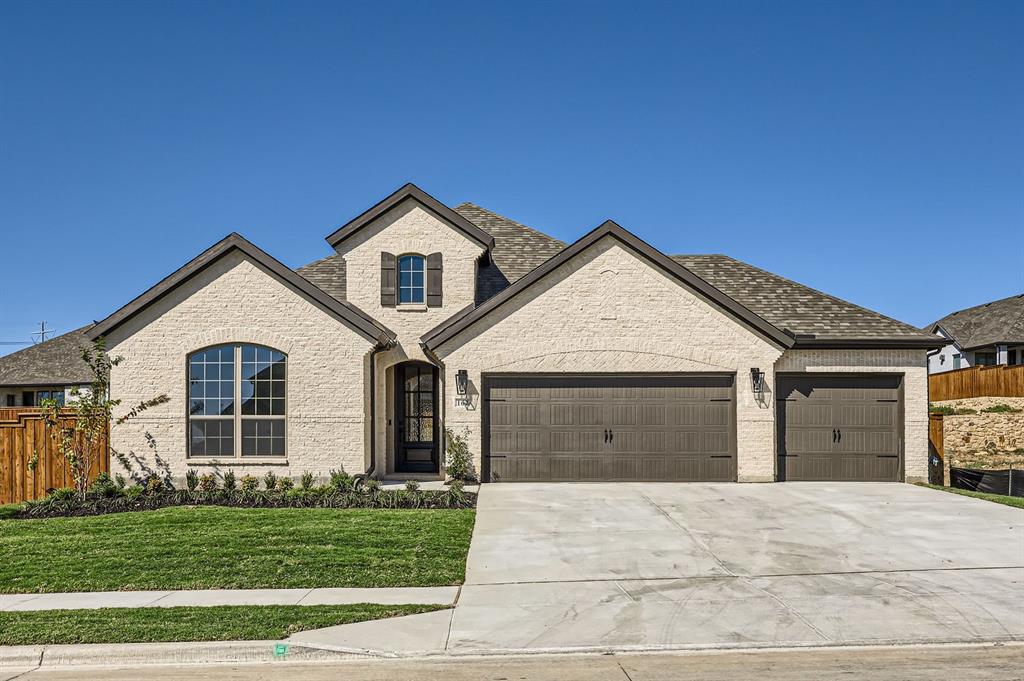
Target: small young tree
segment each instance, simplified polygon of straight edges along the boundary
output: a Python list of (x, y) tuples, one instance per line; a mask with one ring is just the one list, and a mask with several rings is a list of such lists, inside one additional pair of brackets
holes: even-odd
[[(71, 391), (72, 400), (62, 408), (54, 399), (43, 399), (40, 404), (46, 429), (55, 444), (56, 454), (71, 476), (78, 497), (84, 499), (89, 486), (89, 473), (102, 458), (109, 455), (108, 450), (100, 445), (108, 433), (115, 409), (121, 404), (121, 400), (110, 399), (109, 389), (111, 369), (124, 361), (121, 357), (110, 358), (105, 351), (105, 342), (102, 337), (95, 340), (91, 348), (82, 348), (82, 359), (88, 365), (93, 377), (89, 389), (83, 392), (76, 388)], [(114, 421), (118, 425), (135, 418), (148, 409), (170, 400), (166, 394), (141, 402)]]
[(445, 471), (448, 481), (474, 481), (472, 458), (468, 444), (469, 434), (468, 429), (464, 429), (461, 433), (457, 433), (450, 429), (446, 429), (445, 434), (447, 442)]

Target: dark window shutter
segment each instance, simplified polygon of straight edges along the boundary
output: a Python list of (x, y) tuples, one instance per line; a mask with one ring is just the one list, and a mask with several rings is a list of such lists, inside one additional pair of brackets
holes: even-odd
[(396, 284), (397, 278), (396, 255), (383, 252), (381, 254), (381, 305), (384, 307), (395, 307), (397, 303), (397, 291)]
[(428, 307), (438, 307), (442, 305), (442, 293), (443, 265), (441, 253), (434, 253), (427, 256), (426, 272), (427, 282), (427, 303)]

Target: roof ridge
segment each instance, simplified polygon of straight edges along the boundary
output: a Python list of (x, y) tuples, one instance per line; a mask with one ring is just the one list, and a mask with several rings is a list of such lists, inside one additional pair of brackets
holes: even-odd
[(985, 307), (1000, 303), (1006, 302), (1016, 298), (1024, 298), (1024, 292), (1020, 292), (1003, 298), (990, 301), (954, 311), (933, 322), (933, 324), (937, 324), (943, 320), (956, 315)]
[(488, 214), (494, 217), (511, 223), (520, 228), (538, 235), (565, 245), (565, 242), (559, 239), (537, 229), (526, 225), (508, 217), (497, 213), (472, 202), (466, 201), (454, 207), (454, 211), (459, 211), (460, 208), (471, 207)]
[[(922, 333), (921, 329), (910, 324), (844, 299), (838, 297), (775, 273), (756, 266), (728, 255), (721, 254), (721, 257), (748, 267), (772, 278), (807, 290), (822, 296), (832, 301), (848, 305), (862, 311), (901, 325), (917, 333)], [(677, 257), (688, 257), (684, 255)]]

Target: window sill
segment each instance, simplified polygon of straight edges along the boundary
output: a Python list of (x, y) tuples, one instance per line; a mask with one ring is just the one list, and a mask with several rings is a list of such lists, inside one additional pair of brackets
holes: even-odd
[(287, 458), (277, 457), (256, 457), (234, 458), (205, 458), (198, 457), (186, 459), (186, 465), (193, 466), (261, 466), (274, 465), (287, 466), (289, 462)]
[(395, 308), (399, 311), (408, 311), (413, 312), (426, 311), (429, 307), (425, 304), (413, 303), (398, 304)]

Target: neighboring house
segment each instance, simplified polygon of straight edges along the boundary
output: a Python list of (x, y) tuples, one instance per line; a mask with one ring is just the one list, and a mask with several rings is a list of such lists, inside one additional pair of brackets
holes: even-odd
[(1014, 365), (1024, 365), (1024, 293), (955, 312), (927, 326), (926, 330), (939, 336), (945, 341), (943, 347), (929, 354), (929, 373), (937, 373), (975, 366)]
[(608, 221), (569, 245), (470, 203), (450, 208), (408, 184), (326, 237), (335, 254), (293, 271), (240, 236), (231, 234), (91, 329), (89, 337), (106, 336), (109, 352), (125, 358), (112, 375), (112, 395), (129, 405), (165, 392), (171, 400), (112, 430), (113, 445), (142, 458), (157, 456), (180, 478), (186, 470), (325, 474), (342, 466), (350, 472), (432, 478), (441, 475), (445, 430), (465, 434), (484, 481), (623, 481), (926, 480), (928, 471), (926, 351), (938, 345), (933, 335), (722, 255), (667, 256), (616, 224)]
[(82, 358), (82, 349), (93, 345), (85, 334), (90, 325), (9, 354), (0, 358), (0, 408), (11, 407), (36, 407), (44, 399), (55, 399), (61, 404), (74, 399), (73, 390), (85, 391), (92, 382), (92, 373)]

